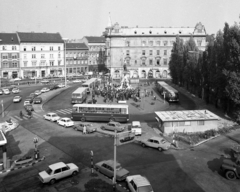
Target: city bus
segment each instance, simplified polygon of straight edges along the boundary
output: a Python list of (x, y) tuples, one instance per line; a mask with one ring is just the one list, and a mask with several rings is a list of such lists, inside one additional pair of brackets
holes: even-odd
[(82, 88), (83, 87), (89, 88), (87, 90), (87, 93), (91, 93), (89, 92), (96, 86), (98, 81), (97, 78), (92, 78), (86, 81), (86, 82), (82, 84)]
[(85, 87), (79, 87), (81, 88), (77, 88), (72, 94), (72, 96), (71, 103), (74, 104), (82, 103), (86, 101), (88, 95), (87, 92), (87, 88)]
[(74, 106), (73, 104), (72, 116), (72, 120), (86, 121), (107, 121), (125, 122), (129, 121), (129, 112), (128, 105), (118, 104), (75, 104)]
[(165, 99), (169, 102), (179, 102), (179, 95), (178, 91), (166, 83), (167, 82), (162, 81), (158, 81), (156, 85), (157, 89), (159, 92), (164, 98)]

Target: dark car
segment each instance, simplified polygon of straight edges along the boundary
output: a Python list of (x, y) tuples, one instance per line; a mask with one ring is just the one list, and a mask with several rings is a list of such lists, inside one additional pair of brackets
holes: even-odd
[(55, 83), (54, 85), (50, 85), (48, 88), (51, 90), (58, 89), (58, 87)]
[(32, 105), (30, 104), (26, 104), (25, 106), (24, 104), (24, 109), (27, 111), (34, 111), (34, 109)]
[(33, 101), (33, 97), (29, 96), (27, 97), (26, 97), (25, 101), (29, 101), (31, 104)]
[(32, 93), (28, 96), (34, 98), (36, 97), (35, 93)]
[(33, 103), (36, 104), (41, 104), (42, 102), (42, 98), (40, 97), (36, 97), (33, 99)]

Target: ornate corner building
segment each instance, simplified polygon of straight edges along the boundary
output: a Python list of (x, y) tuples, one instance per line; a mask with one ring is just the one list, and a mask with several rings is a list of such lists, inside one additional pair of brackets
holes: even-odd
[(124, 26), (120, 27), (118, 23), (108, 26), (103, 34), (106, 39), (106, 66), (110, 71), (112, 79), (120, 79), (123, 75), (124, 70), (128, 69), (131, 78), (142, 78), (140, 79), (155, 78), (159, 79), (162, 78), (170, 78), (169, 71), (169, 62), (170, 60), (172, 47), (177, 35), (185, 42), (192, 36), (194, 39), (197, 46), (200, 50), (204, 51), (207, 44), (206, 39), (206, 31), (204, 26), (200, 22), (194, 27), (144, 27), (128, 27)]

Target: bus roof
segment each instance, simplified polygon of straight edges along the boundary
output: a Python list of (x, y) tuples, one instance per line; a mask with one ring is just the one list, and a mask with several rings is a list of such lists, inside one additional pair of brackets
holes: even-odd
[(75, 107), (86, 107), (91, 108), (91, 107), (95, 108), (93, 107), (106, 108), (128, 108), (128, 105), (116, 104), (76, 104), (72, 106)]
[(178, 92), (178, 91), (166, 83), (167, 82), (162, 81), (158, 81), (157, 83), (169, 91)]
[(85, 85), (87, 84), (87, 85), (92, 83), (98, 80), (96, 79), (98, 78), (91, 78), (91, 79), (87, 81), (84, 83), (82, 84)]
[(76, 93), (81, 93), (87, 89), (86, 87), (81, 87), (77, 88), (73, 93), (75, 94)]

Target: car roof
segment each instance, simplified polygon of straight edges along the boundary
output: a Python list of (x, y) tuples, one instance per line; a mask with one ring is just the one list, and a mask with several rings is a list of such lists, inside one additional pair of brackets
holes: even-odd
[(140, 175), (131, 175), (133, 176), (129, 176), (134, 182), (138, 188), (139, 187), (144, 186), (151, 185), (147, 178)]
[[(112, 160), (106, 160), (102, 162), (104, 163), (111, 166), (112, 167), (114, 167), (114, 161)], [(120, 163), (116, 162), (116, 166), (120, 166)]]
[(14, 95), (14, 99), (16, 97), (22, 97), (18, 95), (17, 95), (15, 97)]
[(43, 100), (42, 99), (41, 97), (40, 97), (35, 97), (34, 100), (39, 99)]
[(164, 139), (159, 137), (153, 136), (155, 137), (148, 138), (151, 139), (160, 141)]
[(61, 167), (65, 167), (66, 165), (66, 164), (62, 162), (60, 162), (50, 165), (49, 166), (50, 169), (54, 170)]
[(135, 126), (141, 126), (140, 122), (138, 121), (132, 121), (132, 125)]
[(52, 114), (54, 114), (58, 115), (56, 113), (50, 112), (46, 114), (54, 115)]
[(67, 117), (64, 117), (60, 119), (70, 120), (71, 120), (71, 119)]

